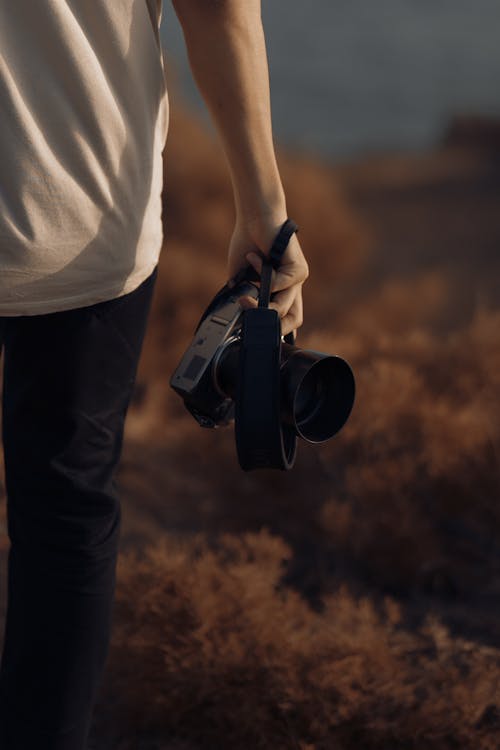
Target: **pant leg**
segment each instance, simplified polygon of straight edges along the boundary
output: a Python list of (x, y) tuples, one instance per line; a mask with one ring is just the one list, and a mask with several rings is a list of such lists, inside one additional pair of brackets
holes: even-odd
[(0, 721), (4, 734), (2, 750), (85, 750), (93, 710), (109, 644), (120, 521), (120, 506), (114, 482), (114, 472), (121, 454), (124, 423), (132, 391), (158, 269), (132, 293), (97, 305), (44, 315), (3, 318), (4, 368), (3, 401), (3, 433), (10, 547), (8, 565), (8, 607), (0, 676)]

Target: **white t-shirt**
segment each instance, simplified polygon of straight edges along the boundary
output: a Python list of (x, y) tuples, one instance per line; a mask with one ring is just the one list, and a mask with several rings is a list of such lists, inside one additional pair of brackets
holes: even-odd
[(152, 272), (158, 261), (162, 243), (161, 195), (163, 180), (162, 152), (167, 138), (169, 110), (159, 32), (162, 0), (0, 0), (0, 315), (14, 316), (48, 313), (88, 305), (131, 292)]

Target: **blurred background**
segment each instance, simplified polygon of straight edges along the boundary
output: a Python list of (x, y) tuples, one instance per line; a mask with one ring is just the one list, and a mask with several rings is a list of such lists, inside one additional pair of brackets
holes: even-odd
[[(312, 4), (286, 0), (269, 0), (262, 3), (262, 15), (266, 34), (272, 94), (274, 132), (279, 143), (314, 152), (323, 159), (345, 160), (371, 152), (390, 151), (420, 151), (436, 144), (453, 115), (461, 112), (499, 115), (500, 54), (499, 50), (500, 8), (496, 0), (479, 0), (472, 6), (469, 0), (441, 0), (433, 3), (410, 0), (384, 0), (370, 4), (363, 0), (315, 0)], [(211, 123), (190, 71), (181, 29), (171, 4), (166, 2), (163, 17), (162, 38), (171, 69), (183, 94), (209, 128)]]
[(165, 3), (162, 30), (171, 114), (164, 164), (164, 245), (151, 317), (128, 420), (118, 481), (124, 508), (113, 644), (94, 729), (94, 748), (125, 750), (410, 750), (494, 750), (500, 746), (500, 389), (500, 6), (493, 0), (453, 1), (269, 0), (262, 9), (268, 49), (274, 135), (290, 215), (300, 226), (299, 238), (311, 270), (304, 289), (304, 319), (296, 345), (341, 356), (350, 362), (357, 380), (356, 404), (347, 425), (331, 440), (317, 446), (299, 441), (296, 465), (289, 473), (269, 470), (243, 472), (238, 465), (232, 428), (202, 430), (167, 383), (191, 339), (201, 314), (225, 280), (225, 263), (234, 220), (232, 191), (224, 154), (190, 73), (181, 30), (170, 3)]

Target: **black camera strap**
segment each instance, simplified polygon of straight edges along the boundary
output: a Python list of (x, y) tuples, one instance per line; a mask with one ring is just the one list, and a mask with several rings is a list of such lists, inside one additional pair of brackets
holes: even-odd
[(296, 453), (296, 435), (294, 430), (282, 423), (281, 385), (280, 380), (281, 345), (281, 327), (279, 313), (273, 308), (269, 308), (272, 271), (278, 269), (292, 234), (298, 230), (298, 226), (288, 218), (281, 227), (267, 256), (262, 256), (262, 268), (258, 307), (244, 310), (242, 317), (242, 337), (239, 352), (239, 368), (235, 406), (235, 437), (240, 465), (243, 470), (262, 468), (276, 468), (287, 470), (293, 467)]
[(281, 264), (281, 260), (293, 233), (298, 232), (299, 227), (293, 220), (288, 218), (283, 224), (275, 238), (267, 256), (262, 256), (263, 263), (261, 275), (261, 281), (258, 307), (268, 307), (270, 301), (271, 291), (272, 269), (277, 270)]

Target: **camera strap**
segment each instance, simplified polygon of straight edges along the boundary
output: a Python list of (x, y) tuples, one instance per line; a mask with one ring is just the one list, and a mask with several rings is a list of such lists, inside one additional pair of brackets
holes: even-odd
[[(281, 326), (278, 312), (270, 306), (272, 269), (278, 269), (291, 236), (298, 228), (294, 221), (287, 219), (281, 227), (267, 256), (262, 256), (262, 270), (260, 276), (259, 304), (256, 308), (246, 309), (242, 316), (242, 337), (239, 352), (239, 367), (235, 405), (235, 437), (240, 465), (243, 470), (266, 468), (291, 469), (294, 463), (296, 452), (296, 435), (294, 429), (282, 423), (281, 366)], [(291, 341), (284, 340), (293, 345), (293, 332), (287, 336), (292, 337)]]
[(275, 238), (267, 256), (262, 256), (263, 264), (262, 268), (258, 307), (268, 307), (270, 301), (271, 291), (272, 269), (277, 270), (281, 264), (281, 260), (293, 233), (298, 232), (299, 227), (293, 220), (288, 218), (283, 224)]

